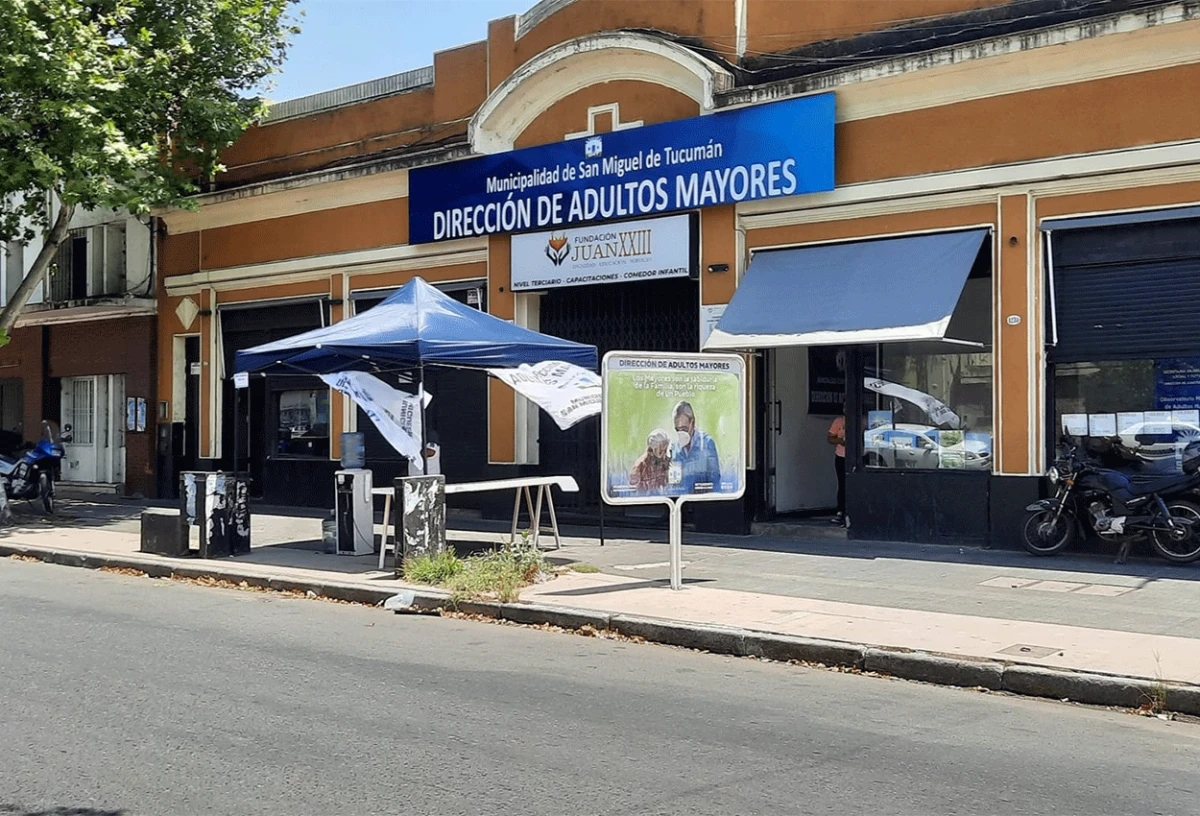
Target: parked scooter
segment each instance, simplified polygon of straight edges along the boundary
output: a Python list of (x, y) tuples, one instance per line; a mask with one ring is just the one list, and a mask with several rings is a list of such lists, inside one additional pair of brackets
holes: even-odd
[(49, 515), (55, 512), (55, 483), (61, 478), (61, 463), (65, 453), (62, 443), (72, 441), (71, 427), (60, 433), (57, 423), (45, 419), (42, 423), (42, 433), (39, 442), (17, 458), (0, 456), (0, 477), (9, 500), (41, 500), (44, 509)]
[(1064, 437), (1059, 457), (1046, 475), (1055, 492), (1054, 496), (1029, 505), (1023, 527), (1023, 544), (1030, 553), (1040, 556), (1056, 555), (1089, 531), (1102, 539), (1121, 543), (1117, 561), (1123, 564), (1133, 543), (1146, 535), (1157, 554), (1169, 562), (1179, 564), (1195, 562), (1200, 556), (1200, 443), (1193, 443), (1183, 450), (1182, 473), (1165, 475), (1138, 483), (1119, 470), (1094, 464), (1072, 437)]

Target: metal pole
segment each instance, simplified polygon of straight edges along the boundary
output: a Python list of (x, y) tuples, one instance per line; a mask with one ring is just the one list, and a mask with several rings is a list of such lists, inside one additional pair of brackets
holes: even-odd
[(419, 367), (418, 393), (419, 405), (421, 416), (421, 449), (422, 475), (428, 475), (427, 442), (426, 420), (424, 382), (424, 366), (422, 362)]
[(241, 389), (238, 389), (235, 382), (234, 393), (234, 444), (232, 470), (235, 477), (239, 472), (240, 448), (240, 419), (241, 415), (240, 408), (240, 397)]
[(682, 590), (682, 500), (669, 501), (670, 510), (669, 517), (670, 539), (670, 585), (672, 590)]
[[(605, 543), (605, 516), (604, 485), (605, 476), (602, 473), (600, 482), (599, 531), (599, 543), (602, 548)], [(598, 419), (598, 452), (602, 450), (602, 424)]]

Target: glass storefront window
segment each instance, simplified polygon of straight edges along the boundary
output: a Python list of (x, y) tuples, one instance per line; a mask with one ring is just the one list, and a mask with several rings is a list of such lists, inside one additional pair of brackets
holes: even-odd
[(273, 402), (275, 436), (274, 454), (279, 456), (317, 457), (327, 458), (330, 450), (329, 393), (327, 389), (306, 389), (275, 392)]
[(979, 275), (967, 281), (947, 335), (974, 345), (961, 345), (944, 342), (890, 343), (867, 348), (862, 389), (863, 464), (868, 468), (972, 471), (991, 473), (993, 460), (993, 427), (990, 276)]
[(1161, 358), (1134, 360), (1061, 363), (1055, 367), (1054, 398), (1056, 440), (1066, 435), (1080, 442), (1088, 453), (1105, 465), (1133, 473), (1162, 474), (1182, 472), (1182, 458), (1188, 445), (1200, 440), (1200, 358)]

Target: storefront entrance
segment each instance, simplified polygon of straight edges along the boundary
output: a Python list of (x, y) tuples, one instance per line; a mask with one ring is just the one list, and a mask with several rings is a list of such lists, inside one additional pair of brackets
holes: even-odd
[(834, 466), (834, 449), (827, 441), (827, 433), (832, 422), (842, 411), (846, 385), (845, 351), (837, 347), (785, 347), (765, 350), (763, 357), (765, 390), (762, 428), (763, 500), (759, 517), (775, 520), (832, 515), (836, 507), (837, 483)]
[(765, 463), (764, 516), (829, 512), (835, 502), (837, 483), (832, 450), (826, 438), (831, 422), (846, 407), (846, 512), (851, 538), (957, 542), (988, 540), (993, 462), (992, 323), (992, 241), (988, 227), (764, 251), (755, 254), (740, 285), (706, 346), (711, 349), (761, 348), (764, 356), (763, 458)]

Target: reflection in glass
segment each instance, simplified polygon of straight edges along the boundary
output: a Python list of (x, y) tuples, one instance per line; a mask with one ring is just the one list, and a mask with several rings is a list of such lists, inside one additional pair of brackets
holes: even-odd
[(274, 409), (276, 433), (275, 450), (277, 455), (315, 457), (329, 457), (329, 393), (327, 389), (281, 391), (275, 394)]
[[(1182, 454), (1187, 445), (1200, 439), (1200, 385), (1188, 372), (1200, 369), (1196, 361), (1172, 359), (1061, 363), (1056, 366), (1054, 387), (1055, 405), (1054, 431), (1057, 439), (1067, 430), (1089, 429), (1080, 439), (1086, 452), (1104, 465), (1135, 474), (1166, 474), (1182, 472)], [(1091, 435), (1097, 426), (1096, 416), (1116, 415), (1116, 434), (1102, 436)]]

